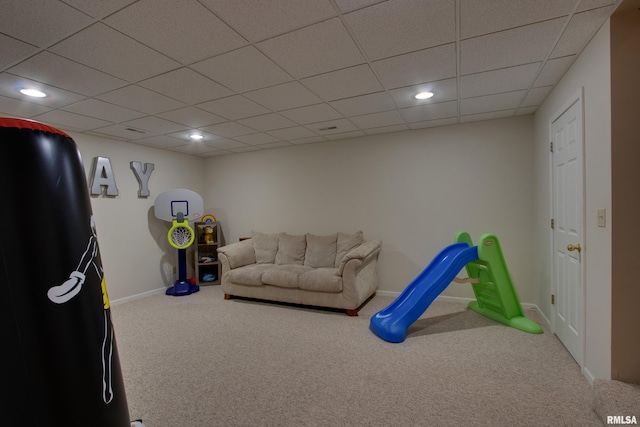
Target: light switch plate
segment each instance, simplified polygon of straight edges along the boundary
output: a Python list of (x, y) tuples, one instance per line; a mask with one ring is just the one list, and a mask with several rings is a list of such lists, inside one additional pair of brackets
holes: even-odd
[(606, 227), (606, 209), (598, 209), (597, 212), (597, 223), (598, 227)]

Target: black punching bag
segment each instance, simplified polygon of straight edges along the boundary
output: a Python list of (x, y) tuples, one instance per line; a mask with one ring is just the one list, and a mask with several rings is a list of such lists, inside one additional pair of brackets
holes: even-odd
[(79, 152), (73, 140), (66, 134), (54, 128), (28, 120), (0, 118), (0, 222), (3, 226), (0, 232), (0, 320), (2, 327), (2, 381), (5, 391), (1, 400), (2, 419), (16, 426), (79, 426), (130, 427), (129, 414), (111, 319), (109, 305), (85, 175)]

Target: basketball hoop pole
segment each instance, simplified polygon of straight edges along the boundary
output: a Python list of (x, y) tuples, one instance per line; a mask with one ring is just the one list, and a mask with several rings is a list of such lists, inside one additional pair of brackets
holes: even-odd
[[(199, 291), (199, 286), (191, 283), (187, 278), (186, 267), (186, 247), (190, 246), (190, 245), (193, 240), (193, 231), (191, 231), (191, 237), (189, 242), (181, 242), (181, 246), (178, 247), (178, 279), (174, 284), (174, 285), (166, 290), (166, 295), (179, 296), (192, 294), (193, 293)], [(185, 227), (190, 230), (191, 230), (182, 212), (178, 212), (177, 218), (174, 222), (174, 227)], [(172, 234), (170, 230), (169, 235), (170, 242)]]

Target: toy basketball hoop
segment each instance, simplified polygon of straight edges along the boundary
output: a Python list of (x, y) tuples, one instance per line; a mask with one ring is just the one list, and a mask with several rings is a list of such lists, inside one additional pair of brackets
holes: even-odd
[(173, 286), (167, 289), (166, 294), (176, 296), (187, 295), (199, 291), (199, 286), (192, 284), (186, 277), (186, 249), (193, 244), (195, 237), (195, 233), (188, 222), (198, 219), (202, 216), (203, 208), (203, 201), (200, 195), (190, 190), (182, 189), (175, 190), (170, 190), (159, 195), (156, 199), (154, 205), (154, 209), (156, 217), (166, 221), (170, 221), (172, 225), (168, 233), (167, 238), (170, 245), (178, 250), (179, 277)]

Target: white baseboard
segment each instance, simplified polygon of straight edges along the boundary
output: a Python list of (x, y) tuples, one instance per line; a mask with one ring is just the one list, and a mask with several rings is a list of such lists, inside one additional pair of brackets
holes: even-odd
[(126, 302), (138, 299), (147, 297), (149, 296), (166, 292), (167, 288), (163, 287), (157, 289), (126, 297), (118, 299), (112, 300), (110, 302), (111, 305), (117, 305)]
[(475, 298), (457, 297), (447, 296), (443, 295), (439, 295), (436, 299), (437, 300), (447, 302), (459, 303), (463, 303), (467, 304), (470, 302), (475, 300)]
[(377, 290), (376, 293), (376, 295), (395, 298), (400, 295), (400, 292), (393, 292), (389, 291)]
[(585, 376), (589, 383), (589, 384), (593, 386), (593, 383), (596, 377), (590, 372), (588, 368), (585, 367), (581, 369), (584, 376)]

